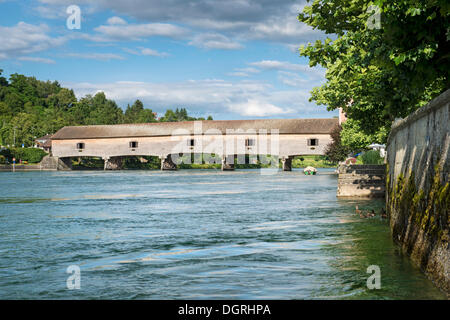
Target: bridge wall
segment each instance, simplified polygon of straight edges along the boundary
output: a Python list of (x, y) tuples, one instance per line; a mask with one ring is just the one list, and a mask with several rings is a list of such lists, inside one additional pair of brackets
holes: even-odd
[(418, 266), (441, 288), (448, 293), (450, 292), (450, 258), (449, 235), (450, 190), (449, 183), (449, 149), (450, 141), (449, 128), (450, 90), (447, 91), (429, 103), (406, 118), (394, 123), (388, 140), (387, 151), (386, 205), (390, 218), (390, 223), (393, 237)]
[[(52, 140), (52, 155), (60, 158), (69, 157), (101, 157), (105, 159), (122, 156), (156, 156), (164, 158), (171, 154), (182, 153), (214, 153), (220, 155), (255, 154), (270, 154), (285, 157), (300, 155), (323, 155), (326, 147), (332, 140), (329, 134), (288, 134), (275, 136), (265, 135), (206, 135), (184, 136), (145, 137), (121, 138), (83, 139)], [(245, 146), (245, 139), (254, 139), (256, 145), (248, 147)], [(318, 139), (318, 146), (308, 146), (308, 141), (312, 138)], [(138, 148), (131, 149), (129, 143), (133, 141), (138, 142)], [(81, 151), (77, 149), (77, 143), (85, 143), (85, 148)], [(195, 139), (195, 144), (192, 148), (188, 144), (189, 139)]]

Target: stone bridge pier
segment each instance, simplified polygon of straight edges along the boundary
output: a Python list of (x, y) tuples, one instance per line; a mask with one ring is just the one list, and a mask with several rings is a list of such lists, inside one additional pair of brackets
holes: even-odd
[(169, 155), (161, 157), (160, 156), (161, 162), (161, 170), (166, 171), (172, 171), (177, 170), (177, 165), (173, 162), (172, 157), (169, 153)]
[(285, 171), (292, 171), (292, 164), (293, 156), (288, 156), (290, 157), (283, 157), (281, 158), (282, 166), (282, 170)]
[(230, 155), (222, 157), (222, 163), (221, 170), (224, 171), (233, 171), (235, 168), (235, 155)]
[(72, 170), (72, 158), (70, 157), (63, 157), (61, 158), (57, 158), (57, 170), (65, 171)]
[(104, 162), (104, 170), (118, 170), (122, 169), (123, 163), (123, 158), (121, 157), (105, 157), (107, 158), (103, 158)]

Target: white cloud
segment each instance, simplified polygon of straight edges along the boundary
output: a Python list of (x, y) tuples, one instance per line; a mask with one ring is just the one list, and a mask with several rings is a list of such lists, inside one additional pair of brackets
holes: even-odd
[(36, 57), (22, 56), (24, 57), (19, 57), (18, 60), (23, 61), (28, 61), (41, 63), (50, 64), (54, 64), (55, 62), (54, 60), (46, 58)]
[(62, 10), (57, 10), (56, 8), (45, 6), (39, 6), (33, 9), (42, 17), (48, 19), (62, 19), (67, 17), (66, 11)]
[(142, 24), (102, 25), (94, 29), (96, 31), (102, 35), (100, 36), (106, 37), (106, 40), (140, 40), (151, 37), (156, 36), (161, 36), (175, 38), (179, 38), (187, 34), (187, 30), (181, 27), (172, 24), (164, 23), (151, 23), (147, 24)]
[(110, 25), (125, 25), (128, 23), (125, 20), (119, 17), (115, 16), (112, 17), (107, 20), (107, 23)]
[[(38, 0), (46, 5), (44, 11), (58, 10), (62, 13), (62, 9), (70, 4), (79, 4), (82, 8), (83, 14), (87, 14), (101, 10), (106, 10), (144, 22), (141, 26), (155, 23), (183, 25), (201, 34), (218, 32), (235, 43), (256, 39), (292, 45), (325, 38), (324, 32), (313, 29), (305, 24), (298, 21), (297, 16), (306, 3), (306, 0), (278, 0), (229, 0), (225, 1), (201, 0), (192, 1), (180, 0), (163, 1), (159, 0), (98, 0), (94, 2), (86, 0)], [(125, 26), (125, 21), (118, 17), (112, 17), (108, 26)], [(148, 37), (141, 32), (128, 30), (127, 34), (131, 32), (138, 39)], [(117, 29), (106, 30), (103, 25), (103, 32), (113, 36), (114, 31), (119, 31), (119, 37), (122, 33)], [(174, 36), (172, 31), (161, 35), (170, 37), (181, 37), (178, 33)], [(219, 49), (230, 49), (230, 45), (226, 46)], [(126, 39), (126, 36), (121, 36), (121, 39)]]
[(146, 56), (165, 57), (169, 56), (169, 54), (165, 52), (160, 52), (156, 50), (148, 48), (141, 47), (137, 47), (139, 48), (135, 50), (136, 49), (123, 48), (124, 51), (130, 53), (130, 54)]
[(227, 73), (228, 76), (241, 77), (248, 77), (251, 75), (248, 73), (239, 71), (235, 71), (233, 72)]
[(232, 104), (228, 107), (232, 111), (238, 113), (243, 116), (261, 117), (292, 113), (292, 110), (286, 109), (281, 108), (270, 103), (262, 101), (255, 99), (248, 99), (247, 101), (242, 103)]
[(235, 68), (233, 72), (228, 73), (227, 75), (231, 76), (242, 77), (248, 77), (252, 75), (253, 74), (259, 73), (261, 71), (258, 69), (249, 67), (247, 68)]
[(254, 62), (248, 63), (251, 65), (260, 68), (265, 69), (286, 70), (291, 70), (300, 71), (304, 70), (309, 66), (303, 65), (295, 64), (283, 61), (271, 60), (263, 60), (261, 61)]
[(297, 54), (299, 53), (299, 49), (301, 45), (302, 44), (287, 44), (288, 49), (292, 52)]
[(114, 60), (124, 60), (125, 58), (117, 54), (109, 53), (70, 53), (66, 54), (67, 57), (71, 57), (85, 59), (89, 59), (105, 61)]
[(324, 33), (318, 30), (316, 30), (304, 23), (302, 23), (296, 18), (304, 6), (304, 4), (295, 4), (290, 6), (287, 2), (285, 12), (278, 15), (274, 15), (267, 17), (267, 19), (250, 25), (248, 32), (245, 36), (250, 39), (259, 39), (284, 43), (291, 45), (299, 43), (305, 43), (309, 41), (313, 42), (317, 39), (324, 39), (325, 37)]
[(300, 87), (300, 86), (304, 87), (307, 82), (308, 84), (308, 79), (306, 79), (295, 73), (290, 72), (286, 71), (279, 71), (278, 74), (278, 80), (282, 83), (289, 86), (294, 87)]
[(320, 80), (324, 79), (325, 69), (320, 67), (310, 67), (309, 65), (297, 64), (289, 63), (291, 62), (272, 60), (261, 60), (263, 61), (252, 62), (248, 65), (266, 70), (280, 70), (300, 72), (308, 76), (309, 80)]
[(141, 50), (141, 54), (147, 56), (154, 56), (163, 57), (168, 56), (168, 54), (163, 52), (159, 52), (156, 50), (155, 50), (148, 48), (142, 48)]
[(62, 45), (66, 42), (67, 38), (61, 37), (52, 37), (49, 35), (50, 29), (46, 24), (36, 25), (28, 24), (24, 22), (19, 22), (16, 26), (10, 27), (6, 27), (0, 26), (0, 56), (7, 58), (15, 57), (45, 50)]
[(164, 83), (127, 81), (103, 83), (67, 83), (63, 85), (74, 89), (78, 98), (87, 94), (94, 94), (99, 91), (104, 91), (108, 98), (113, 99), (122, 107), (139, 99), (148, 107), (158, 112), (162, 112), (168, 108), (185, 107), (193, 114), (205, 115), (210, 114), (222, 114), (224, 118), (231, 118), (233, 114), (237, 117), (268, 117), (272, 116), (299, 117), (311, 115), (325, 117), (329, 116), (325, 108), (320, 108), (308, 101), (310, 87), (296, 88), (292, 90), (275, 90), (267, 83), (256, 81), (242, 81), (234, 82), (215, 79), (208, 79), (204, 80), (191, 80), (180, 82), (170, 82)]
[(195, 36), (193, 40), (188, 43), (198, 47), (209, 49), (215, 49), (234, 50), (244, 48), (240, 43), (233, 41), (227, 37), (223, 35), (216, 33), (206, 33), (204, 34), (200, 34)]

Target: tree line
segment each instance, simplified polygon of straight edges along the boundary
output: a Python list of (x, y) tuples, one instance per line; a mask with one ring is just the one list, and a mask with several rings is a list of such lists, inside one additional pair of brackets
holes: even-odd
[[(63, 88), (57, 81), (41, 81), (33, 77), (29, 77), (15, 73), (10, 76), (9, 80), (2, 76), (3, 70), (0, 69), (0, 145), (32, 146), (35, 139), (45, 135), (54, 133), (64, 126), (91, 125), (105, 125), (135, 123), (170, 122), (182, 121), (205, 120), (204, 118), (197, 118), (189, 116), (186, 108), (168, 109), (162, 117), (158, 118), (156, 113), (145, 107), (141, 101), (137, 100), (123, 111), (113, 100), (107, 99), (104, 93), (100, 92), (94, 95), (90, 95), (77, 99), (72, 89)], [(206, 120), (212, 120), (211, 115)]]

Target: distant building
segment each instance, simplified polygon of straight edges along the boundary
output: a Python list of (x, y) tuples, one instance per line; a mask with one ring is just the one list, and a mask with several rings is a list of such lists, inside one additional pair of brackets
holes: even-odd
[(343, 125), (341, 124), (344, 123), (347, 119), (347, 114), (348, 113), (344, 112), (343, 108), (339, 108), (339, 125)]
[(35, 142), (35, 147), (38, 148), (42, 149), (45, 151), (50, 153), (51, 152), (52, 142), (52, 135), (50, 134), (48, 134), (44, 136), (36, 139)]

